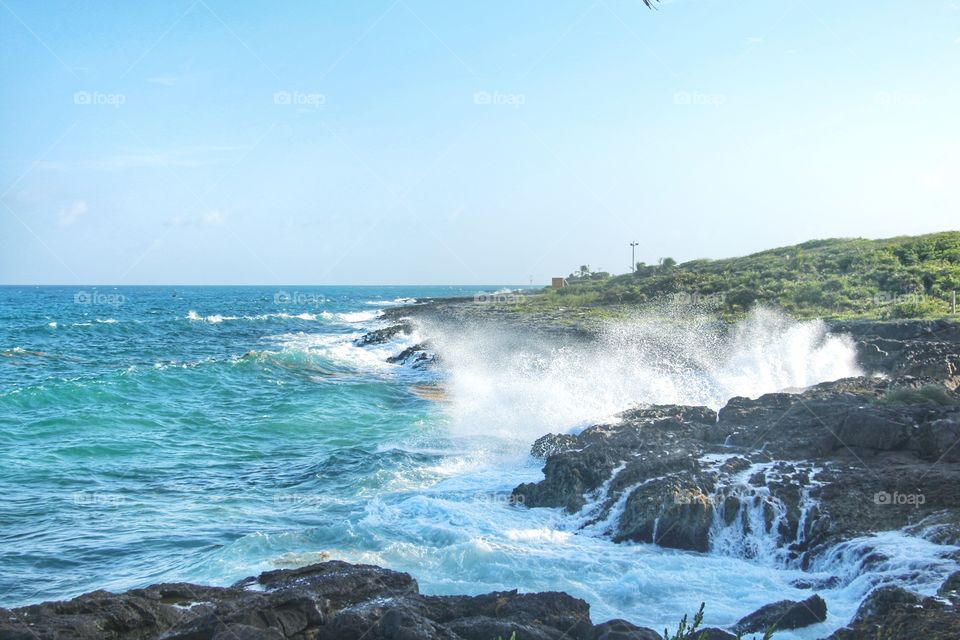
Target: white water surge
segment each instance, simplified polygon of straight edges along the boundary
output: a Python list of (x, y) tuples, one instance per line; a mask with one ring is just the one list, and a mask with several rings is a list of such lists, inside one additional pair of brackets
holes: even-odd
[[(760, 309), (730, 330), (703, 317), (673, 310), (665, 322), (661, 309), (656, 318), (639, 317), (607, 324), (596, 341), (580, 341), (509, 332), (487, 326), (421, 327), (441, 355), (447, 400), (441, 404), (452, 449), (441, 466), (429, 471), (438, 478), (396, 500), (373, 500), (363, 521), (349, 534), (367, 542), (370, 552), (352, 554), (346, 559), (384, 565), (414, 573), (426, 593), (480, 593), (498, 589), (563, 590), (590, 601), (595, 622), (617, 617), (661, 629), (706, 601), (708, 625), (727, 626), (764, 604), (783, 598), (799, 600), (817, 592), (828, 601), (828, 619), (824, 624), (776, 635), (784, 640), (821, 638), (848, 622), (871, 587), (892, 582), (930, 594), (956, 564), (944, 556), (952, 550), (898, 532), (853, 541), (806, 572), (786, 560), (777, 532), (783, 506), (745, 485), (738, 490), (743, 517), (724, 527), (720, 509), (709, 554), (681, 552), (644, 544), (615, 544), (602, 535), (624, 506), (617, 503), (605, 521), (583, 528), (591, 507), (573, 517), (554, 509), (527, 509), (511, 503), (508, 492), (519, 483), (539, 480), (541, 463), (528, 457), (529, 446), (536, 437), (601, 422), (634, 405), (651, 403), (723, 406), (730, 397), (759, 395), (860, 374), (850, 338), (828, 334), (822, 321), (796, 322)], [(890, 556), (884, 561), (865, 568), (858, 562), (879, 544)], [(396, 447), (416, 451), (416, 443), (403, 442)], [(773, 526), (764, 526), (771, 507)], [(428, 437), (421, 446), (434, 446)]]
[(488, 327), (456, 327), (431, 326), (426, 330), (444, 358), (450, 415), (457, 432), (505, 436), (532, 441), (541, 435), (607, 420), (613, 415), (639, 403), (704, 405), (719, 409), (733, 396), (757, 397), (762, 394), (860, 374), (851, 339), (828, 334), (822, 321), (795, 322), (769, 310), (758, 309), (731, 330), (705, 316), (673, 308), (653, 316), (605, 323), (596, 342), (577, 342), (505, 333), (500, 329)]
[[(380, 454), (441, 455), (440, 459), (383, 471), (385, 491), (371, 494), (358, 515), (319, 518), (308, 534), (298, 529), (280, 537), (251, 534), (220, 550), (195, 570), (203, 576), (223, 574), (223, 581), (278, 566), (309, 563), (325, 556), (385, 566), (413, 574), (426, 594), (483, 593), (517, 588), (524, 592), (561, 590), (589, 601), (595, 622), (618, 618), (662, 630), (706, 602), (706, 625), (726, 627), (759, 607), (780, 599), (802, 600), (816, 591), (828, 602), (828, 621), (805, 629), (777, 633), (778, 640), (811, 640), (824, 637), (850, 620), (868, 590), (890, 581), (929, 595), (956, 565), (944, 555), (953, 550), (896, 532), (849, 542), (805, 572), (784, 559), (774, 526), (765, 527), (769, 496), (746, 486), (746, 477), (735, 480), (743, 516), (732, 528), (722, 526), (720, 511), (710, 554), (677, 551), (644, 544), (615, 544), (602, 534), (622, 511), (627, 491), (605, 521), (583, 529), (592, 506), (573, 517), (557, 509), (529, 509), (512, 503), (509, 493), (516, 485), (541, 479), (542, 462), (529, 457), (530, 445), (536, 437), (602, 421), (622, 410), (641, 403), (705, 404), (718, 409), (733, 395), (752, 396), (858, 374), (852, 341), (828, 334), (821, 322), (794, 322), (762, 309), (729, 331), (698, 316), (640, 317), (607, 325), (597, 341), (574, 341), (479, 327), (424, 327), (390, 346), (356, 347), (347, 333), (327, 343), (302, 332), (282, 335), (283, 353), (321, 354), (324, 360), (349, 360), (366, 369), (397, 372), (401, 367), (383, 368), (384, 349), (398, 350), (427, 336), (441, 354), (445, 399), (415, 433), (381, 448)], [(263, 557), (263, 564), (250, 567), (250, 557)], [(870, 550), (881, 545), (882, 561)], [(773, 504), (775, 526), (781, 516)]]

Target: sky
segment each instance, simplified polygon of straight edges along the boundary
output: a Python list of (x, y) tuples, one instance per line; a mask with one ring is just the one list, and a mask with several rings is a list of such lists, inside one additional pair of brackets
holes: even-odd
[(584, 264), (617, 273), (630, 270), (632, 240), (638, 261), (730, 257), (822, 237), (884, 237), (960, 229), (960, 1), (667, 0), (651, 11), (639, 0), (233, 2), (224, 0), (172, 0), (156, 3), (0, 0), (0, 284), (543, 284)]

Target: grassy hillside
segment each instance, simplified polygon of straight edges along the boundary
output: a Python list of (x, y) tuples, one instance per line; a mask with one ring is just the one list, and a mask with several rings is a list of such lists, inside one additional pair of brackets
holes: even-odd
[(880, 240), (844, 239), (815, 240), (798, 245), (774, 249), (743, 257), (718, 260), (701, 259), (679, 264), (667, 259), (654, 266), (639, 265), (636, 273), (617, 276), (585, 273), (572, 276), (566, 288), (531, 297), (526, 308), (594, 308), (600, 310), (661, 300), (697, 303), (716, 310), (723, 316), (737, 316), (758, 302), (776, 306), (797, 317), (854, 317), (877, 318), (934, 317), (950, 315), (951, 292), (960, 290), (960, 232), (944, 232), (922, 236), (900, 237)]

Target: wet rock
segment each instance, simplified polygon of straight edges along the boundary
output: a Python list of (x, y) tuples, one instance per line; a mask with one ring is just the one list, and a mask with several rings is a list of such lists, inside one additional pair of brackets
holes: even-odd
[(667, 480), (663, 483), (671, 485), (667, 489), (654, 483), (643, 486), (631, 493), (626, 502), (615, 540), (629, 540), (656, 544), (664, 547), (705, 552), (709, 547), (709, 532), (713, 517), (713, 504), (700, 486), (678, 483)]
[(386, 359), (386, 363), (407, 365), (418, 368), (426, 366), (434, 361), (436, 357), (427, 352), (427, 345), (423, 343), (419, 343), (405, 349), (395, 356), (391, 356)]
[(737, 640), (736, 636), (723, 630), (716, 628), (707, 628), (701, 631), (697, 631), (694, 637), (697, 640)]
[(593, 633), (592, 640), (663, 640), (661, 635), (657, 632), (648, 628), (639, 627), (623, 620), (615, 619), (596, 625)]
[(876, 589), (865, 598), (850, 624), (829, 636), (828, 640), (859, 640), (863, 638), (916, 638), (926, 640), (951, 640), (960, 637), (960, 600), (955, 590), (950, 588), (954, 579), (951, 575), (940, 590), (938, 597), (924, 598), (897, 586), (887, 586)]
[(537, 439), (531, 447), (531, 455), (536, 458), (545, 459), (550, 456), (574, 449), (578, 446), (578, 441), (575, 436), (567, 434), (548, 434)]
[(120, 594), (97, 591), (65, 602), (45, 603), (13, 610), (0, 610), (0, 638), (135, 640), (202, 640), (355, 639), (382, 639), (485, 640), (517, 633), (518, 637), (547, 640), (572, 639), (590, 640), (595, 636), (587, 603), (563, 593), (520, 594), (514, 591), (474, 596), (422, 596), (411, 576), (368, 565), (329, 562), (298, 569), (267, 572), (226, 589), (184, 584), (157, 585)]
[(803, 601), (794, 601), (786, 600), (766, 605), (737, 622), (734, 628), (737, 632), (746, 633), (763, 632), (772, 627), (782, 630), (801, 628), (815, 624), (826, 620), (827, 608), (825, 601), (818, 595), (814, 595)]
[(398, 336), (403, 335), (409, 335), (412, 331), (412, 325), (407, 321), (402, 321), (387, 327), (371, 331), (356, 339), (353, 343), (357, 346), (367, 346), (383, 344), (389, 342)]

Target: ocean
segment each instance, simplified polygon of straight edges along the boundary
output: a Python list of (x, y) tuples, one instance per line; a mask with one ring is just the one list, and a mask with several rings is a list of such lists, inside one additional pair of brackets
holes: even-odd
[[(878, 535), (870, 544), (888, 552), (889, 561), (864, 571), (856, 542), (808, 572), (768, 557), (744, 558), (719, 546), (709, 555), (675, 551), (642, 544), (615, 544), (583, 526), (582, 516), (551, 509), (528, 509), (509, 498), (514, 485), (540, 479), (542, 462), (529, 457), (530, 443), (544, 433), (575, 430), (642, 401), (721, 405), (730, 396), (755, 394), (857, 374), (850, 344), (825, 337), (823, 326), (758, 315), (724, 338), (705, 330), (666, 336), (684, 357), (664, 364), (663, 340), (652, 350), (648, 324), (619, 324), (587, 352), (571, 346), (505, 341), (497, 332), (427, 328), (382, 345), (357, 346), (355, 339), (384, 324), (382, 309), (419, 300), (496, 291), (502, 287), (0, 287), (0, 606), (9, 607), (74, 596), (96, 589), (122, 590), (167, 580), (225, 585), (264, 570), (338, 559), (408, 571), (430, 594), (481, 593), (505, 589), (566, 591), (590, 602), (595, 622), (617, 617), (661, 629), (706, 601), (708, 625), (726, 625), (772, 600), (810, 596), (796, 581), (841, 576), (840, 583), (820, 592), (831, 607), (827, 624), (777, 638), (813, 638), (848, 621), (862, 596), (874, 585), (893, 580), (929, 593), (953, 566), (934, 545), (896, 533)], [(385, 362), (387, 358), (428, 337), (443, 353), (442, 365), (427, 369)]]

